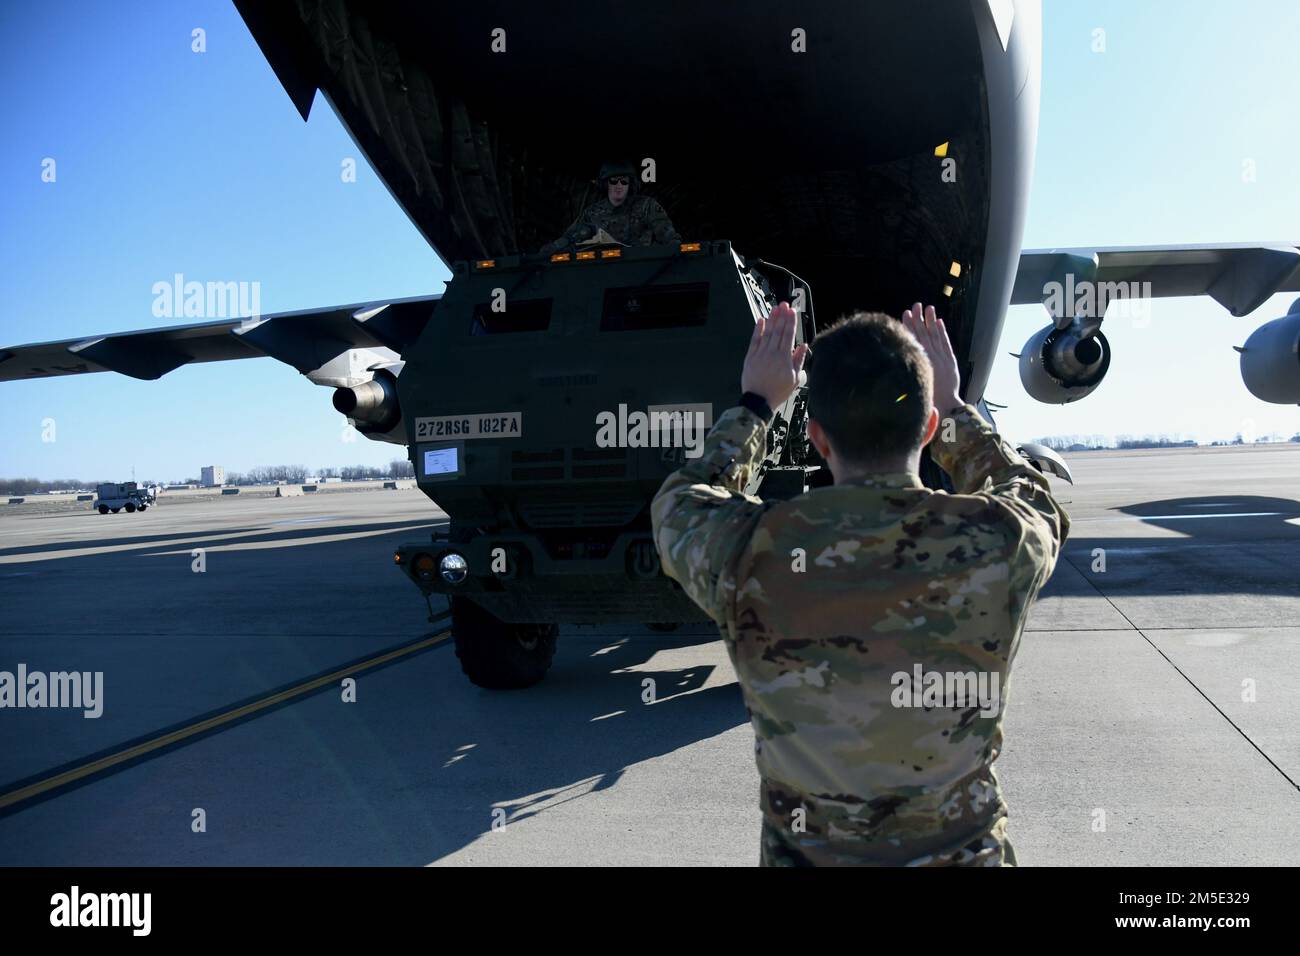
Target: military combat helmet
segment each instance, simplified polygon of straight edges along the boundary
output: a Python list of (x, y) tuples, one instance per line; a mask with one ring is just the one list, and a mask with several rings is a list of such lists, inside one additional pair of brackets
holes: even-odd
[(598, 179), (602, 190), (608, 189), (608, 178), (617, 175), (626, 175), (629, 179), (629, 194), (633, 194), (637, 191), (639, 184), (639, 177), (632, 163), (623, 161), (606, 161), (600, 168)]

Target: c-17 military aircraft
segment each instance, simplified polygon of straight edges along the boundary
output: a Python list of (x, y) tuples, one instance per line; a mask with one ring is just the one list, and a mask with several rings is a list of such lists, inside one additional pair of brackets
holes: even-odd
[[(964, 398), (988, 411), (983, 397), (1008, 306), (1044, 301), (1051, 319), (1019, 352), (1022, 382), (1032, 398), (1053, 404), (1079, 400), (1101, 385), (1112, 353), (1102, 329), (1107, 299), (1208, 295), (1240, 317), (1279, 291), (1300, 291), (1300, 249), (1293, 243), (1021, 251), (1038, 120), (1041, 36), (1038, 0), (938, 0), (898, 3), (573, 4), (560, 13), (546, 4), (483, 1), (470, 4), (309, 0), (272, 4), (234, 0), (246, 25), (304, 120), (320, 90), (408, 216), (453, 272), (444, 294), (15, 346), (0, 350), (0, 381), (105, 371), (153, 380), (185, 364), (270, 355), (334, 391), (333, 403), (366, 437), (407, 446), (421, 489), (450, 516), (449, 529), (398, 549), (397, 562), (424, 594), (449, 597), (456, 650), (470, 679), (484, 687), (528, 687), (547, 673), (560, 623), (699, 621), (702, 614), (660, 570), (649, 531), (648, 501), (684, 451), (670, 442), (598, 442), (595, 423), (603, 413), (717, 414), (735, 402), (740, 364), (755, 319), (781, 298), (805, 303), (799, 342), (816, 334), (816, 315), (837, 317), (858, 308), (896, 313), (915, 300), (940, 302), (962, 370)], [(636, 157), (643, 185), (668, 208), (685, 242), (654, 246), (590, 247), (536, 255), (591, 200), (594, 167), (609, 157)], [(1247, 388), (1264, 402), (1300, 403), (1300, 299), (1286, 315), (1255, 330), (1240, 353)], [(802, 393), (778, 410), (765, 467), (747, 490), (768, 497), (792, 496), (825, 479), (805, 438)], [(1064, 462), (1039, 445), (1021, 449), (1042, 469), (1069, 479)]]

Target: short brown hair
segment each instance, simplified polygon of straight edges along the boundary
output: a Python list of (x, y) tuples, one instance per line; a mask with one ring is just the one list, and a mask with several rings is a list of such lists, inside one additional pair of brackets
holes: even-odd
[(886, 314), (856, 312), (820, 333), (814, 340), (808, 368), (809, 415), (823, 427), (838, 456), (849, 462), (865, 463), (906, 454), (922, 445), (932, 405), (933, 372), (923, 348), (901, 322)]

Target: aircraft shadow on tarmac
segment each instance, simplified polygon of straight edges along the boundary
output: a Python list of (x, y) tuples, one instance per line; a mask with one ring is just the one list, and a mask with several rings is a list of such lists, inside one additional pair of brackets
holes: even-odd
[[(437, 861), (480, 840), (513, 839), (508, 833), (494, 834), (494, 822), (509, 830), (558, 812), (568, 820), (533, 834), (528, 862), (582, 862), (582, 845), (601, 832), (627, 836), (621, 825), (585, 827), (573, 820), (596, 818), (611, 807), (597, 794), (617, 787), (628, 769), (750, 723), (735, 681), (703, 687), (717, 667), (706, 662), (684, 667), (648, 666), (657, 655), (719, 640), (716, 629), (701, 625), (664, 635), (633, 626), (617, 629), (624, 637), (593, 638), (586, 628), (562, 628), (555, 667), (544, 683), (522, 692), (486, 692), (465, 683), (450, 647), (426, 654), (426, 667), (412, 663), (394, 668), (393, 686), (385, 688), (386, 707), (357, 712), (365, 727), (351, 721), (345, 734), (320, 743), (329, 750), (330, 786), (343, 796), (339, 806), (303, 813), (310, 802), (292, 793), (276, 793), (264, 809), (278, 824), (252, 862), (287, 862), (310, 865), (421, 865)], [(613, 802), (626, 814), (644, 811), (634, 822), (644, 838), (644, 827), (671, 826), (663, 807), (629, 794)], [(707, 773), (678, 781), (671, 792), (688, 803), (697, 791), (716, 787), (716, 776)], [(642, 696), (647, 677), (655, 681), (657, 700), (648, 706)], [(749, 807), (755, 794), (746, 786), (737, 801)], [(754, 841), (742, 849), (757, 852), (757, 809), (754, 805)], [(737, 757), (752, 767), (748, 743)], [(559, 860), (546, 859), (547, 846), (554, 846)], [(354, 756), (364, 752), (369, 757), (362, 766)], [(707, 827), (708, 814), (693, 816)]]
[[(1114, 508), (1115, 515), (1075, 522), (1064, 548), (1064, 558), (1086, 578), (1107, 593), (1118, 591), (1130, 595), (1233, 594), (1300, 596), (1300, 580), (1294, 571), (1300, 563), (1300, 502), (1292, 499), (1247, 495), (1225, 495), (1164, 499)], [(1123, 536), (1125, 524), (1133, 520), (1178, 533), (1179, 537)], [(1104, 550), (1105, 572), (1094, 570), (1099, 558), (1096, 549)], [(1047, 588), (1065, 586), (1056, 573)]]
[[(689, 648), (718, 641), (717, 630), (705, 625), (664, 633), (634, 625), (616, 628), (563, 628), (554, 669), (542, 685), (517, 693), (489, 693), (467, 683), (448, 645), (361, 674), (371, 702), (377, 682), (396, 680), (382, 707), (339, 708), (337, 691), (323, 692), (50, 795), (0, 822), (15, 836), (13, 860), (35, 863), (293, 863), (423, 864), (463, 848), (490, 831), (495, 807), (519, 824), (575, 798), (615, 787), (627, 768), (749, 723), (732, 675), (714, 675), (719, 655), (692, 653)], [(412, 529), (412, 521), (276, 528), (249, 521), (239, 528), (102, 541), (104, 545), (140, 544), (144, 547), (0, 565), (0, 598), (6, 609), (5, 659), (47, 669), (104, 670), (108, 706), (103, 720), (86, 721), (74, 712), (28, 712), (8, 741), (27, 753), (3, 774), (7, 783), (40, 777), (344, 663), (429, 633), (424, 602), (391, 560), (394, 541), (426, 536), (437, 520)], [(239, 833), (259, 839), (226, 843), (215, 826), (202, 845), (176, 838), (156, 817), (172, 797), (190, 799), (200, 790), (215, 819), (250, 817)], [(193, 573), (188, 537), (209, 537), (206, 573)], [(222, 544), (270, 543), (271, 548), (217, 551)], [(129, 850), (119, 848), (113, 831), (138, 833)], [(647, 677), (656, 682), (656, 703), (641, 699)], [(335, 535), (384, 532), (351, 540), (331, 540)], [(249, 764), (269, 769), (249, 775)]]
[[(20, 661), (35, 670), (103, 672), (107, 699), (104, 719), (85, 720), (75, 713), (53, 710), (8, 712), (0, 727), (0, 780), (8, 782), (78, 760), (233, 704), (415, 639), (428, 630), (428, 607), (391, 558), (400, 540), (424, 537), (441, 521), (426, 522), (385, 520), (326, 527), (300, 524), (284, 528), (252, 522), (216, 533), (179, 531), (141, 544), (125, 538), (103, 542), (129, 548), (0, 563), (0, 668), (12, 669)], [(204, 566), (199, 574), (192, 549), (205, 548)], [(31, 553), (26, 547), (6, 551)]]
[(13, 547), (0, 547), (0, 558), (39, 554), (61, 557), (60, 553), (110, 548), (133, 551), (146, 550), (151, 546), (173, 541), (175, 549), (194, 539), (195, 547), (216, 548), (225, 545), (249, 543), (265, 544), (282, 541), (288, 545), (314, 536), (353, 535), (417, 525), (431, 529), (447, 523), (445, 518), (432, 518), (379, 521), (342, 525), (327, 525), (328, 516), (305, 521), (300, 519), (292, 523), (276, 522), (256, 523), (246, 527), (234, 528), (178, 530), (163, 533), (74, 540), (43, 544), (32, 544)]
[[(207, 864), (212, 865), (421, 865), (436, 861), (493, 834), (494, 821), (512, 829), (572, 802), (582, 814), (602, 813), (601, 792), (616, 787), (627, 769), (749, 723), (736, 683), (703, 687), (716, 670), (714, 662), (648, 667), (656, 656), (719, 640), (716, 630), (700, 625), (665, 634), (630, 625), (609, 638), (584, 628), (563, 628), (555, 668), (544, 683), (523, 692), (486, 692), (466, 682), (448, 645), (362, 674), (358, 687), (370, 706), (341, 707), (333, 688), (183, 748), (43, 803), (0, 822), (0, 836), (14, 825), (13, 862), (91, 865)], [(170, 824), (200, 802), (214, 824), (200, 841)], [(574, 835), (571, 828), (549, 829), (532, 841), (533, 862), (545, 862), (546, 847)], [(716, 772), (675, 784), (674, 797), (690, 803), (697, 788), (716, 789)], [(620, 804), (655, 816), (638, 824), (658, 827), (661, 808), (625, 796)], [(741, 851), (757, 853), (757, 818), (750, 787), (736, 800), (754, 813), (754, 838)], [(581, 862), (581, 846), (555, 846), (564, 862)], [(647, 677), (656, 683), (656, 701), (648, 706), (642, 695)], [(732, 760), (752, 767), (748, 743)], [(709, 827), (708, 813), (688, 815)]]

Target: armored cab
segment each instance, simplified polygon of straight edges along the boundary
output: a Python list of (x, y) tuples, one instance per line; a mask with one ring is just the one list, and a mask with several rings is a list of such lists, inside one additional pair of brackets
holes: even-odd
[[(485, 687), (525, 686), (541, 679), (550, 663), (558, 623), (675, 623), (707, 620), (674, 581), (662, 574), (651, 535), (649, 504), (664, 479), (699, 449), (715, 417), (737, 402), (739, 374), (755, 322), (781, 298), (805, 307), (798, 342), (814, 335), (810, 289), (778, 267), (743, 260), (725, 240), (662, 246), (594, 248), (548, 256), (524, 255), (457, 264), (438, 309), (405, 360), (396, 389), (419, 488), (450, 516), (450, 527), (427, 541), (402, 545), (396, 560), (425, 595), (448, 595), (457, 650), (468, 676)], [(768, 497), (801, 494), (813, 465), (804, 433), (805, 396), (801, 390), (778, 409), (770, 433), (766, 467), (747, 491)]]

